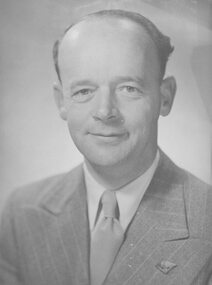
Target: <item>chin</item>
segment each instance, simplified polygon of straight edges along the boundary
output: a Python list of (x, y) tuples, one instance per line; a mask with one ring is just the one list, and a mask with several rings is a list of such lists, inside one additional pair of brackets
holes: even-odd
[(144, 151), (144, 147), (143, 143), (139, 142), (140, 144), (138, 147), (138, 141), (136, 140), (131, 140), (126, 142), (126, 141), (116, 145), (108, 144), (103, 145), (99, 144), (94, 144), (87, 140), (84, 140), (82, 144), (82, 141), (75, 142), (79, 150), (84, 157), (92, 164), (98, 165), (101, 166), (119, 166), (127, 163), (128, 164), (131, 159), (129, 158), (133, 157), (136, 161), (139, 157), (140, 159), (140, 154)]
[(93, 148), (90, 148), (83, 151), (81, 151), (88, 161), (92, 164), (98, 165), (101, 166), (117, 166), (121, 164), (126, 163), (128, 157), (130, 153), (130, 150), (123, 149), (120, 145), (119, 147), (111, 148), (102, 148), (98, 149), (97, 147)]
[(106, 154), (102, 153), (93, 155), (92, 154), (91, 152), (90, 154), (86, 155), (85, 156), (88, 161), (92, 164), (98, 165), (101, 166), (114, 166), (120, 163), (123, 159), (123, 157), (119, 156), (115, 156), (111, 154)]

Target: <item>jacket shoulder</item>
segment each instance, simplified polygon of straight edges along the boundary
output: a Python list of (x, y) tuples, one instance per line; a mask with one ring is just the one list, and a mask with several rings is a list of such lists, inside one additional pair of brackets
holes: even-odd
[(14, 205), (15, 209), (16, 207), (29, 206), (35, 206), (35, 207), (40, 204), (45, 197), (50, 195), (55, 196), (62, 188), (66, 187), (66, 184), (70, 184), (75, 180), (76, 174), (77, 173), (79, 172), (79, 168), (81, 168), (81, 166), (77, 166), (68, 172), (54, 175), (31, 183), (20, 187), (12, 191), (7, 200), (6, 206), (6, 208), (8, 204), (13, 205)]
[(186, 201), (186, 207), (188, 214), (188, 221), (190, 228), (191, 233), (192, 231), (194, 237), (197, 236), (204, 238), (204, 239), (212, 241), (212, 186), (204, 182), (198, 178), (191, 174), (187, 172), (187, 179), (184, 185), (184, 189)]
[(212, 241), (212, 186), (208, 184), (192, 174), (188, 171), (179, 167), (169, 158), (162, 152), (161, 166), (159, 168), (159, 177), (163, 180), (165, 185), (166, 185), (175, 191), (177, 190), (179, 186), (183, 190), (185, 206), (185, 213), (187, 217), (187, 221), (189, 230), (191, 237), (197, 238), (201, 238)]
[(158, 177), (163, 180), (172, 184), (182, 185), (185, 188), (192, 189), (196, 189), (200, 191), (208, 191), (212, 190), (212, 185), (210, 185), (200, 179), (186, 170), (180, 167), (173, 162), (165, 153), (161, 152), (161, 158), (160, 163), (158, 168), (159, 170)]

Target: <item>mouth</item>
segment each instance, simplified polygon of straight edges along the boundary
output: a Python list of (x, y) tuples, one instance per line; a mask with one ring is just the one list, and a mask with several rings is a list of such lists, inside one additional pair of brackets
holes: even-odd
[(92, 133), (90, 134), (95, 136), (110, 137), (115, 137), (122, 136), (125, 134), (117, 133)]
[(109, 142), (113, 143), (111, 142), (119, 142), (127, 137), (127, 134), (125, 133), (114, 133), (116, 132), (108, 133), (100, 132), (97, 132), (93, 133), (89, 133), (91, 136), (100, 141), (109, 143)]

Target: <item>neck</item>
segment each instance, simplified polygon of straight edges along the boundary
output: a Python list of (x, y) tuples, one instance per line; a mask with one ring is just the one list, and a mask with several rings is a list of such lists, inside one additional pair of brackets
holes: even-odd
[(125, 163), (123, 161), (120, 163), (116, 165), (103, 166), (94, 164), (85, 159), (85, 162), (87, 167), (89, 171), (96, 181), (108, 189), (117, 189), (125, 185), (134, 180), (141, 175), (145, 173), (152, 164), (155, 158), (157, 152), (156, 148), (155, 151), (151, 153), (151, 155), (146, 156), (149, 158), (143, 158), (141, 157), (139, 161), (135, 161), (137, 162), (136, 164), (134, 159), (133, 164), (131, 164), (127, 159)]

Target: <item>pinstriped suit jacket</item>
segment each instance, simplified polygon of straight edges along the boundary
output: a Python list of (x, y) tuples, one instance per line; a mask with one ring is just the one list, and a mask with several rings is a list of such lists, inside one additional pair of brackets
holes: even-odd
[[(127, 230), (125, 240), (106, 280), (104, 285), (203, 285), (212, 284), (212, 191), (210, 187), (191, 175), (174, 165), (162, 152), (159, 165), (148, 189), (142, 200), (137, 212)], [(17, 191), (11, 196), (3, 214), (0, 235), (0, 285), (89, 285), (89, 236), (85, 187), (82, 167), (80, 166), (69, 173), (53, 177), (26, 187)], [(168, 261), (176, 265), (167, 273), (163, 272), (160, 265), (164, 261)]]

